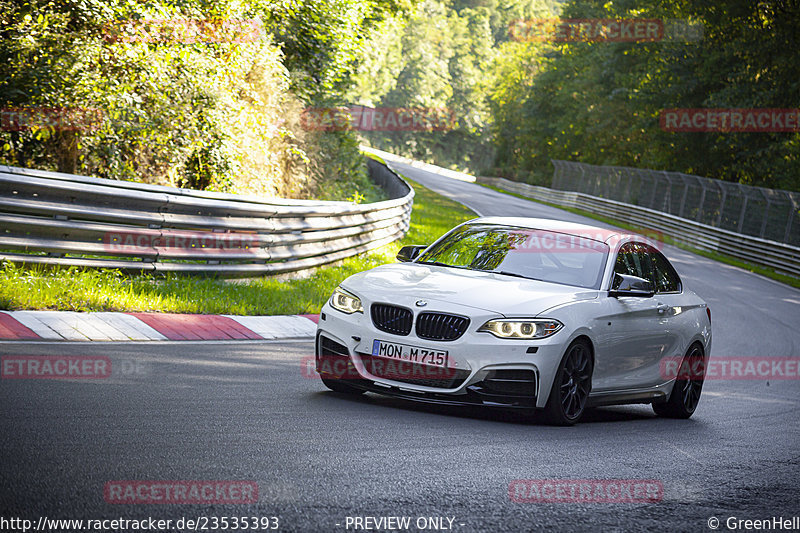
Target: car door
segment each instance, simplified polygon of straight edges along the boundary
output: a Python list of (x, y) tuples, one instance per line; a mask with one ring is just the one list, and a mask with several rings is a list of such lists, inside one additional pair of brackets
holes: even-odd
[(667, 259), (661, 252), (648, 245), (647, 250), (652, 267), (650, 279), (656, 290), (655, 298), (660, 316), (660, 321), (666, 333), (667, 341), (664, 352), (664, 357), (673, 357), (678, 358), (683, 357), (686, 343), (683, 337), (692, 337), (684, 332), (694, 331), (694, 322), (692, 317), (685, 313), (684, 297), (680, 277)]
[[(670, 342), (667, 327), (666, 305), (655, 297), (621, 297), (604, 297), (597, 326), (598, 343), (592, 383), (593, 391), (637, 389), (659, 384), (659, 366)], [(627, 242), (618, 251), (614, 269), (614, 273), (631, 275), (650, 280), (655, 279), (648, 245), (636, 242)]]

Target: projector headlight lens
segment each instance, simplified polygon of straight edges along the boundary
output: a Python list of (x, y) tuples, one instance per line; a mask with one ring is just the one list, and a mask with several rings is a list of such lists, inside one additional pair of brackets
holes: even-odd
[(352, 314), (358, 312), (363, 313), (363, 309), (361, 301), (358, 297), (340, 287), (337, 287), (334, 292), (330, 300), (330, 303), (332, 307), (346, 314)]
[(540, 339), (548, 337), (559, 331), (564, 325), (558, 321), (550, 319), (513, 319), (507, 320), (490, 320), (477, 331), (488, 332), (499, 338), (518, 339)]

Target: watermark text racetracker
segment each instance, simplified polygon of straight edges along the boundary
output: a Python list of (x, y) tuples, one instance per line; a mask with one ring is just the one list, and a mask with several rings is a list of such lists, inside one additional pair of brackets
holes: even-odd
[(715, 356), (706, 360), (700, 359), (688, 362), (679, 357), (671, 357), (663, 358), (660, 362), (660, 374), (664, 379), (723, 380), (800, 380), (800, 359), (788, 357), (774, 357), (742, 356), (738, 357), (722, 356)]
[[(561, 230), (557, 228), (552, 230), (521, 230), (508, 233), (507, 244), (511, 249), (521, 252), (550, 254), (557, 253), (602, 253), (606, 252), (606, 247), (598, 244), (619, 238), (617, 230), (609, 230), (599, 229), (591, 231), (580, 232), (567, 228)], [(644, 229), (636, 235), (636, 240), (649, 245), (658, 250), (662, 249), (664, 238), (663, 233), (657, 230)]]
[(249, 504), (258, 502), (258, 485), (253, 481), (186, 480), (176, 481), (123, 480), (125, 481), (110, 481), (105, 484), (103, 493), (105, 501), (112, 504)]
[(675, 108), (662, 110), (659, 115), (659, 125), (662, 130), (669, 132), (794, 132), (800, 131), (800, 108)]
[(1, 356), (0, 361), (0, 370), (3, 379), (104, 379), (111, 376), (112, 366), (110, 358), (106, 356), (36, 356), (20, 355), (18, 356)]
[(159, 230), (143, 230), (137, 230), (108, 232), (104, 234), (103, 243), (105, 250), (109, 252), (122, 254), (139, 252), (144, 249), (154, 249), (163, 254), (167, 253), (176, 254), (189, 251), (193, 253), (254, 254), (260, 249), (262, 237), (255, 233), (241, 232), (218, 233), (207, 231)]
[(154, 19), (118, 20), (107, 23), (103, 29), (104, 40), (108, 43), (154, 43), (177, 44), (219, 43), (239, 43), (254, 42), (260, 40), (264, 34), (263, 24), (260, 19), (213, 18), (203, 19), (175, 18)]
[(666, 19), (623, 19), (579, 18), (562, 19), (558, 18), (513, 19), (509, 25), (509, 35), (512, 40), (563, 43), (574, 42), (672, 42), (677, 41), (692, 42), (701, 40), (704, 34), (702, 25), (682, 20)]
[(111, 358), (107, 356), (57, 356), (35, 355), (0, 356), (0, 376), (4, 379), (41, 379), (48, 380), (71, 379), (105, 379), (113, 377), (131, 378), (147, 376), (151, 374), (151, 369), (148, 363), (137, 358)]
[[(446, 383), (454, 379), (458, 374), (458, 369), (440, 364), (435, 364), (437, 355), (441, 360), (441, 355), (432, 350), (422, 350), (422, 354), (418, 348), (417, 353), (391, 354), (380, 353), (370, 354), (361, 354), (360, 361), (366, 373), (386, 379), (405, 380), (425, 380), (429, 383), (441, 382)], [(334, 355), (304, 356), (301, 366), (301, 372), (304, 377), (310, 379), (319, 379), (320, 375), (343, 380), (350, 380), (361, 381), (363, 377), (349, 358)], [(432, 364), (427, 364), (426, 358), (430, 358)]]
[[(25, 105), (0, 108), (0, 130), (18, 132), (35, 132), (39, 131), (64, 132), (79, 132), (83, 134), (92, 134), (100, 130), (116, 130), (139, 131), (150, 130), (160, 127), (153, 119), (142, 116), (132, 107), (128, 107), (120, 109), (103, 109), (95, 107), (61, 106), (45, 106)], [(276, 124), (272, 130), (276, 131), (280, 124)]]
[(516, 503), (657, 503), (663, 499), (664, 491), (663, 483), (658, 480), (636, 479), (517, 479), (510, 482), (508, 489), (509, 499)]
[(64, 107), (25, 106), (21, 107), (7, 107), (0, 109), (0, 128), (4, 131), (30, 131), (41, 130), (90, 132), (99, 129), (105, 120), (104, 112), (98, 108), (82, 107)]
[(456, 118), (454, 110), (441, 107), (424, 108), (420, 107), (391, 107), (373, 108), (357, 105), (346, 107), (312, 107), (304, 109), (301, 119), (301, 124), (304, 129), (310, 131), (328, 132), (354, 130), (367, 132), (372, 131), (450, 131), (456, 126)]

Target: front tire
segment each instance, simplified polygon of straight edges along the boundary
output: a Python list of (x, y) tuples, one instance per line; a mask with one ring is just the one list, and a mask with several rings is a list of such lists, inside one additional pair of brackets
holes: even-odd
[(324, 385), (334, 392), (342, 393), (346, 394), (359, 395), (364, 394), (365, 391), (357, 388), (352, 387), (344, 383), (343, 384), (341, 379), (336, 379), (326, 378), (322, 377), (321, 379)]
[[(704, 379), (704, 356), (702, 347), (696, 342), (690, 348), (680, 365), (677, 378), (674, 384), (668, 401), (651, 405), (658, 416), (667, 418), (686, 419), (690, 418), (695, 411), (700, 400)], [(695, 375), (699, 367), (703, 369), (700, 376)], [(684, 375), (687, 379), (680, 379)]]
[(593, 368), (591, 344), (586, 340), (578, 339), (569, 346), (558, 368), (548, 401), (543, 413), (546, 423), (562, 426), (573, 425), (579, 421), (586, 408), (586, 404), (591, 388), (591, 383)]

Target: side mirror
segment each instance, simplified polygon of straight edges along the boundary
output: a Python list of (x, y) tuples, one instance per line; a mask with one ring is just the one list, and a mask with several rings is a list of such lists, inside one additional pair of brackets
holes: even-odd
[(400, 249), (396, 257), (397, 260), (401, 262), (408, 262), (412, 261), (419, 256), (422, 251), (428, 247), (425, 245), (414, 245), (410, 246), (405, 246)]
[(655, 292), (652, 283), (648, 280), (636, 276), (619, 274), (615, 274), (611, 289), (608, 296), (615, 297), (625, 296), (632, 297), (643, 297), (648, 298), (653, 296)]

